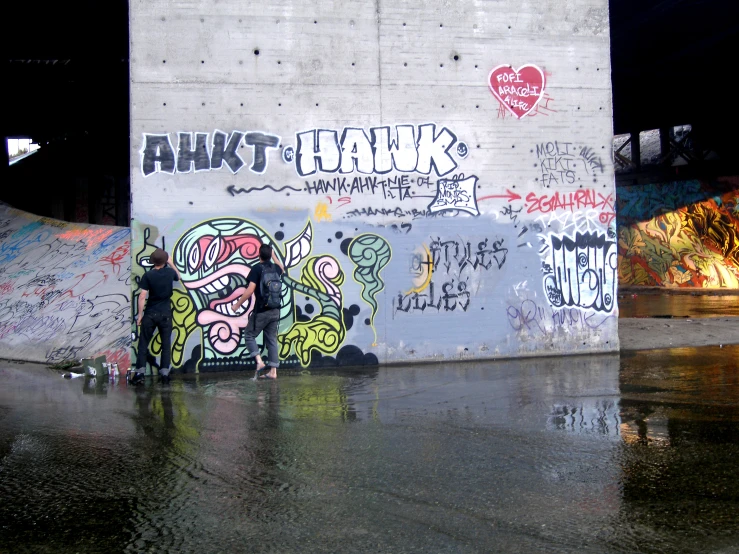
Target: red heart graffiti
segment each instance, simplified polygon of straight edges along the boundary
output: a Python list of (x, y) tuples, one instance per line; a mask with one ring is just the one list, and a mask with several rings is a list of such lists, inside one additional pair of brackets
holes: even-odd
[(489, 76), (489, 87), (494, 95), (516, 118), (521, 119), (535, 108), (542, 97), (545, 85), (545, 76), (541, 69), (533, 65), (525, 65), (516, 70), (511, 65), (500, 65), (492, 70)]

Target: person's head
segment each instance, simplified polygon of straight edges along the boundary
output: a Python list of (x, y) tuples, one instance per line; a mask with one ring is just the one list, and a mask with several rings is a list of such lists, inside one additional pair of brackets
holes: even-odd
[(169, 258), (167, 252), (162, 249), (158, 248), (151, 254), (150, 259), (151, 263), (156, 267), (160, 267), (165, 265)]
[(273, 251), (271, 246), (266, 244), (261, 244), (259, 251), (259, 257), (262, 262), (267, 262), (271, 260)]

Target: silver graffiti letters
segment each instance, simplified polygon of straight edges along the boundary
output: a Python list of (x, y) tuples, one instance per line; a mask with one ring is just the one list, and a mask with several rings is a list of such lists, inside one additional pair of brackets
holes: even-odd
[(178, 133), (178, 147), (175, 155), (169, 134), (149, 134), (145, 133), (141, 153), (141, 169), (145, 177), (155, 173), (188, 173), (192, 171), (205, 171), (221, 169), (225, 164), (233, 174), (237, 173), (245, 164), (237, 150), (242, 144), (251, 147), (253, 153), (250, 171), (257, 174), (265, 173), (268, 165), (268, 149), (277, 149), (280, 143), (280, 136), (257, 131), (244, 132), (234, 131), (229, 134), (216, 130), (210, 143), (208, 133), (198, 133), (182, 132)]
[(544, 289), (551, 304), (556, 307), (572, 306), (604, 312), (611, 312), (614, 308), (617, 273), (617, 255), (615, 242), (608, 239), (606, 235), (594, 232), (576, 233), (574, 239), (565, 235), (561, 236), (551, 236), (551, 273), (544, 277)]
[(457, 136), (444, 126), (437, 133), (435, 124), (429, 123), (415, 127), (411, 125), (395, 125), (397, 141), (391, 141), (389, 126), (369, 128), (369, 134), (362, 128), (344, 127), (340, 137), (336, 130), (315, 129), (297, 133), (296, 170), (300, 176), (308, 176), (317, 172), (332, 173), (338, 172), (343, 173), (384, 174), (392, 171), (430, 174), (433, 169), (439, 177), (445, 175), (457, 168), (457, 163), (448, 152), (457, 142)]

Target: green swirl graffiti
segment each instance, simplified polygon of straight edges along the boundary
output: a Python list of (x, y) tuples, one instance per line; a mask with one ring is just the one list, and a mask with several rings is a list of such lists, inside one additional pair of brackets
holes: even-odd
[(337, 260), (329, 255), (308, 258), (301, 272), (300, 282), (296, 282), (287, 276), (283, 276), (283, 282), (297, 291), (317, 300), (321, 308), (321, 314), (306, 322), (295, 321), (287, 332), (278, 336), (281, 358), (286, 358), (293, 347), (302, 364), (307, 367), (310, 363), (312, 350), (317, 350), (324, 354), (334, 354), (343, 342), (346, 332), (342, 314), (342, 298), (340, 286), (344, 283), (344, 274)]
[(361, 297), (372, 309), (370, 321), (375, 337), (376, 344), (377, 336), (374, 321), (378, 308), (376, 296), (385, 286), (380, 276), (380, 272), (389, 262), (391, 258), (391, 249), (389, 243), (383, 238), (374, 234), (363, 234), (358, 236), (350, 243), (348, 251), (350, 259), (356, 266), (354, 273), (354, 279), (363, 286)]

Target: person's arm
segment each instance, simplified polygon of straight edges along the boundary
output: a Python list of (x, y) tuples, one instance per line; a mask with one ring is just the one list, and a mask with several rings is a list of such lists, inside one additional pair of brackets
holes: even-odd
[(247, 287), (245, 291), (238, 300), (235, 301), (232, 305), (232, 310), (235, 312), (240, 308), (243, 303), (251, 297), (254, 292), (256, 288), (256, 283), (250, 282)]
[(273, 247), (272, 252), (272, 260), (282, 271), (284, 274), (285, 269), (283, 265), (277, 256), (276, 253), (275, 249)]
[(140, 326), (142, 321), (143, 316), (145, 307), (146, 299), (148, 295), (148, 290), (140, 290), (138, 298), (137, 326)]
[(177, 277), (176, 281), (181, 281), (181, 275), (178, 269), (174, 264), (171, 257), (170, 257), (167, 262), (170, 267), (176, 272)]

